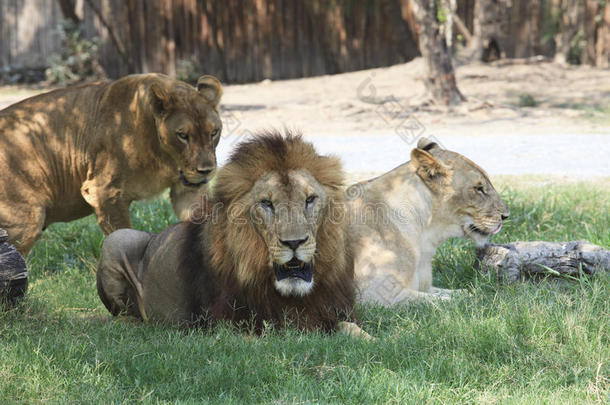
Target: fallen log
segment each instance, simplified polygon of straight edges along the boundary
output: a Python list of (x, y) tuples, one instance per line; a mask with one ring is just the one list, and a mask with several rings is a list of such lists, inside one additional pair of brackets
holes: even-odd
[(600, 271), (610, 271), (610, 251), (604, 248), (585, 241), (557, 242), (534, 241), (532, 242), (517, 242), (506, 244), (487, 244), (481, 248), (477, 249), (477, 258), (475, 264), (475, 268), (485, 271), (496, 271), (502, 281), (513, 282), (533, 278), (552, 276), (567, 278), (576, 278), (583, 274), (594, 274)]
[(0, 304), (4, 303), (13, 304), (20, 298), (23, 297), (27, 289), (28, 279), (28, 274), (25, 261), (22, 255), (12, 245), (8, 243), (8, 235), (6, 230), (0, 229)]

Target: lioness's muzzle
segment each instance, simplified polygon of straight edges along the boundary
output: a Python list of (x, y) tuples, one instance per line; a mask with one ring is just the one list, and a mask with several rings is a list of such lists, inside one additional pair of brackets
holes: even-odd
[(197, 187), (207, 183), (209, 179), (205, 178), (202, 180), (194, 183), (189, 181), (187, 179), (182, 171), (180, 171), (180, 179), (183, 184), (184, 185), (188, 187)]
[(306, 263), (301, 261), (296, 258), (293, 258), (288, 262), (282, 265), (275, 263), (273, 265), (274, 270), (276, 278), (279, 281), (290, 277), (294, 277), (299, 278), (307, 282), (311, 282), (313, 275), (313, 262)]

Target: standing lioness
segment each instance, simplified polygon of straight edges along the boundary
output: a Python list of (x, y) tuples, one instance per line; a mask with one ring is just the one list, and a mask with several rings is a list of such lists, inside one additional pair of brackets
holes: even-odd
[(490, 234), (499, 233), (503, 222), (509, 215), (509, 210), (492, 185), (487, 175), (480, 167), (460, 154), (444, 149), (423, 137), (412, 151), (410, 161), (377, 178), (351, 186), (347, 191), (352, 234), (355, 240), (355, 273), (361, 301), (390, 305), (406, 302), (410, 299), (421, 297), (448, 297), (452, 291), (432, 287), (432, 259), (438, 246), (449, 237), (469, 237), (478, 245), (484, 244)]
[(172, 201), (179, 217), (184, 217), (183, 209), (188, 207), (180, 200), (192, 190), (203, 186), (209, 179), (216, 167), (215, 149), (218, 143), (222, 126), (217, 108), (222, 92), (220, 82), (212, 76), (203, 76), (198, 80), (197, 88), (160, 74), (130, 75), (114, 82), (99, 83), (57, 90), (27, 99), (0, 111), (0, 227), (7, 230), (11, 242), (25, 255), (46, 227), (53, 222), (74, 220), (94, 212), (105, 235), (117, 229), (130, 227), (129, 206), (132, 201), (151, 197), (172, 186)]

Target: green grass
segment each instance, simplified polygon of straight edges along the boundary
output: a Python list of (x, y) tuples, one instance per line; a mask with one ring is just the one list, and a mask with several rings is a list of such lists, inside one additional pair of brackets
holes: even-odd
[[(474, 249), (468, 241), (452, 240), (441, 246), (435, 260), (435, 285), (448, 288), (468, 288), (472, 294), (448, 302), (418, 303), (394, 310), (368, 306), (357, 308), (361, 325), (378, 340), (370, 343), (345, 337), (270, 330), (259, 337), (247, 336), (226, 325), (209, 330), (190, 330), (110, 318), (96, 295), (94, 271), (102, 236), (92, 217), (77, 222), (52, 225), (28, 259), (31, 271), (29, 296), (20, 307), (0, 314), (0, 402), (128, 402), (142, 400), (149, 402), (299, 403), (304, 402), (343, 403), (593, 403), (610, 401), (610, 276), (605, 274), (575, 282), (499, 285), (493, 277), (479, 274), (472, 268)], [(610, 191), (606, 186), (569, 185), (502, 189), (502, 194), (511, 209), (511, 218), (494, 241), (586, 239), (606, 247), (610, 245)], [(135, 228), (158, 231), (176, 220), (166, 199), (135, 204), (132, 211)]]

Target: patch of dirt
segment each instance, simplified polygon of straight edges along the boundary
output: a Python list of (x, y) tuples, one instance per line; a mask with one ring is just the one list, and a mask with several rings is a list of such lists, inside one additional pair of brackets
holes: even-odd
[[(458, 107), (450, 108), (432, 105), (428, 102), (422, 79), (424, 72), (424, 61), (420, 58), (405, 64), (334, 75), (282, 81), (265, 81), (251, 84), (226, 86), (222, 104), (225, 136), (245, 135), (254, 130), (271, 126), (297, 128), (310, 135), (388, 134), (394, 132), (402, 136), (416, 137), (424, 133), (444, 136), (456, 133), (466, 135), (505, 134), (555, 134), (610, 133), (610, 71), (586, 66), (564, 66), (547, 62), (501, 61), (494, 64), (473, 63), (456, 67), (458, 86), (469, 101)], [(33, 88), (11, 87), (0, 87), (0, 109), (43, 90)]]
[[(423, 83), (424, 67), (422, 58), (409, 63), (381, 68), (328, 76), (242, 85), (227, 86), (223, 100), (223, 113), (225, 120), (225, 134), (236, 134), (266, 127), (295, 127), (310, 135), (370, 134), (395, 132), (400, 135), (416, 137), (424, 132), (442, 136), (457, 133), (465, 135), (504, 134), (569, 134), (610, 132), (610, 71), (584, 66), (563, 66), (547, 62), (498, 64), (467, 64), (457, 68), (458, 86), (469, 101), (458, 107), (450, 108), (432, 105), (428, 101)], [(519, 103), (536, 104), (531, 107), (521, 107)]]

